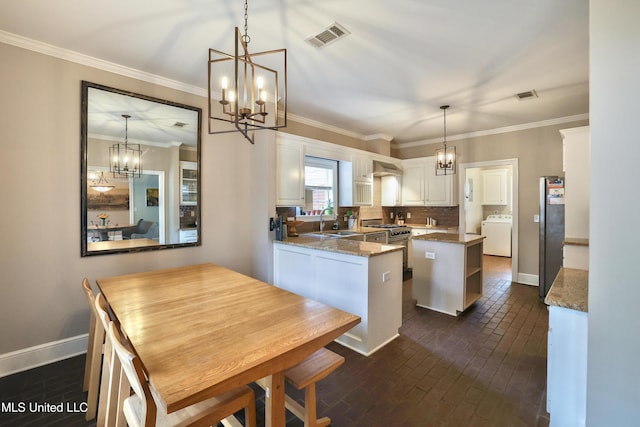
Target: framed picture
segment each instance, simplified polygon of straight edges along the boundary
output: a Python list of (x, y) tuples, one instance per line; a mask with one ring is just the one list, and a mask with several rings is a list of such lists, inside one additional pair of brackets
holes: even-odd
[(146, 190), (146, 194), (147, 206), (158, 206), (159, 204), (159, 192), (158, 188), (147, 188)]

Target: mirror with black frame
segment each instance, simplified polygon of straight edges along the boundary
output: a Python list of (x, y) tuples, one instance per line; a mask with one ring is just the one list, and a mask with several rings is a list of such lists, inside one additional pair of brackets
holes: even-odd
[(82, 81), (81, 124), (81, 255), (86, 256), (200, 245), (200, 169), (201, 109), (93, 83)]

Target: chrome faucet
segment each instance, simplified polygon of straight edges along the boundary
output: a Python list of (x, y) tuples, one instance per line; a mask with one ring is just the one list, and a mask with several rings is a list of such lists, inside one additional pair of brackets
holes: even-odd
[(320, 232), (323, 232), (324, 226), (324, 220), (323, 216), (325, 212), (325, 211), (332, 210), (332, 208), (324, 208), (320, 213)]

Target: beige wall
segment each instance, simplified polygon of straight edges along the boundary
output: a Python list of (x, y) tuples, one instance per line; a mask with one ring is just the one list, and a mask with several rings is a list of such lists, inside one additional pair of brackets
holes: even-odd
[[(473, 138), (456, 141), (450, 141), (448, 145), (455, 145), (459, 163), (469, 163), (518, 158), (519, 206), (518, 222), (519, 228), (519, 259), (518, 272), (524, 274), (538, 275), (538, 224), (533, 222), (533, 216), (539, 212), (538, 193), (538, 177), (546, 175), (562, 175), (562, 138), (558, 130), (586, 125), (589, 123), (583, 120), (564, 124)], [(392, 156), (404, 159), (417, 157), (432, 156), (441, 144), (433, 144), (428, 146), (412, 147), (403, 149), (392, 147)]]
[[(264, 164), (264, 152), (255, 149), (238, 134), (210, 135), (204, 129), (202, 145), (202, 246), (131, 254), (80, 257), (80, 81), (85, 80), (199, 107), (205, 110), (207, 99), (0, 43), (0, 56), (4, 65), (0, 68), (0, 125), (1, 133), (0, 179), (2, 238), (0, 245), (0, 325), (0, 354), (87, 333), (89, 308), (80, 287), (82, 277), (86, 276), (93, 282), (100, 277), (201, 262), (215, 262), (248, 274), (262, 268), (253, 255), (252, 221), (268, 224), (267, 204), (255, 205), (251, 193), (269, 194), (268, 182), (247, 166)], [(268, 239), (268, 230), (263, 226), (263, 240)], [(231, 213), (221, 208), (230, 206), (235, 208)], [(243, 227), (228, 227), (230, 221)]]

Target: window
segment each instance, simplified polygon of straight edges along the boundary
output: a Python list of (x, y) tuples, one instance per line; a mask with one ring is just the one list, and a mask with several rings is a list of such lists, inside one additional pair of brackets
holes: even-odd
[[(306, 215), (319, 215), (322, 210), (326, 208), (335, 208), (337, 176), (337, 161), (307, 156), (305, 158), (305, 206), (304, 211)], [(335, 212), (325, 212), (325, 215), (333, 215)]]

